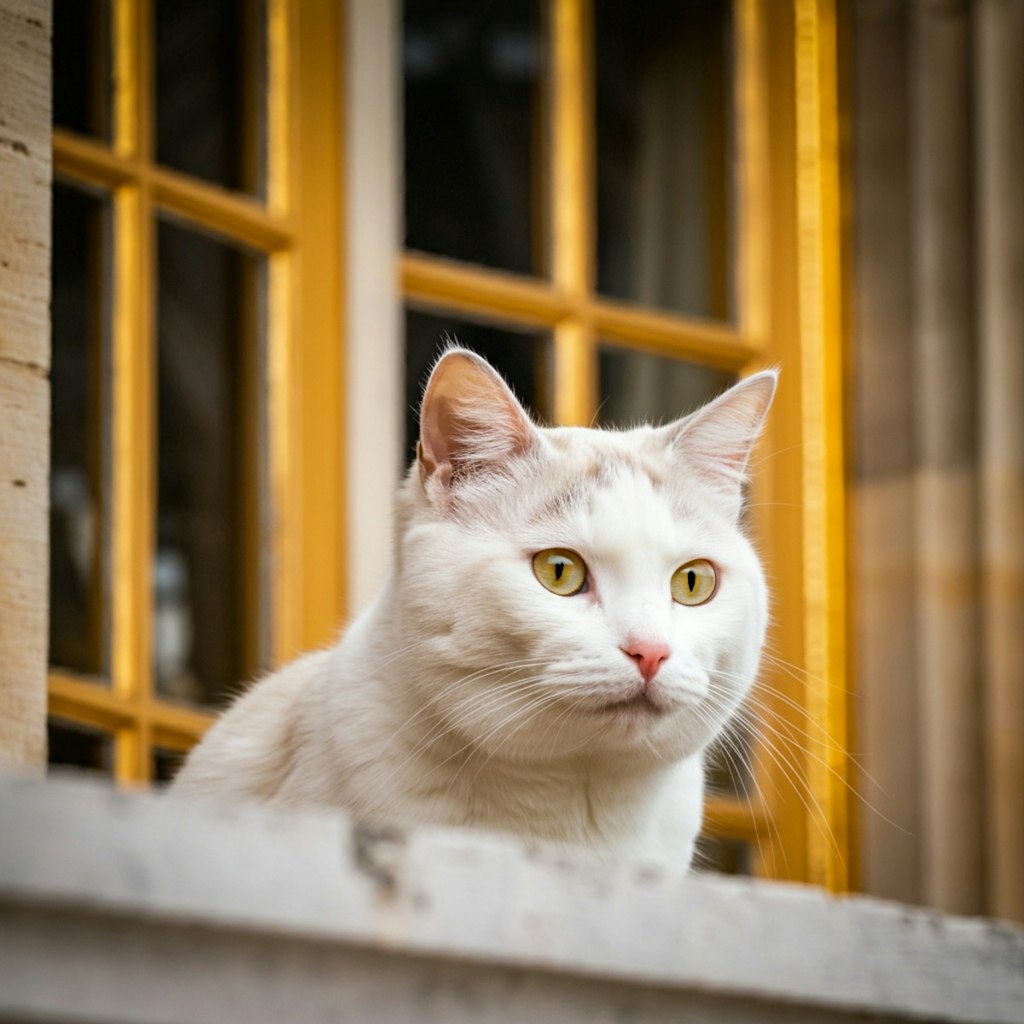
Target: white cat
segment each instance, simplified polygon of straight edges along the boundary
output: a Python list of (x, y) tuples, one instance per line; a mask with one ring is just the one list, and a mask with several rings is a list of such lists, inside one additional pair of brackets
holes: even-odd
[(702, 818), (702, 752), (726, 722), (754, 680), (766, 626), (767, 595), (758, 558), (738, 527), (745, 466), (775, 391), (775, 373), (753, 375), (699, 411), (668, 426), (620, 431), (536, 427), (492, 367), (469, 351), (452, 348), (435, 365), (422, 404), (418, 457), (400, 490), (396, 510), (394, 566), (374, 604), (353, 623), (337, 646), (307, 655), (256, 684), (215, 724), (189, 758), (175, 783), (176, 792), (222, 798), (251, 798), (289, 807), (347, 808), (361, 821), (470, 825), (585, 846), (600, 857), (636, 856), (688, 866)]

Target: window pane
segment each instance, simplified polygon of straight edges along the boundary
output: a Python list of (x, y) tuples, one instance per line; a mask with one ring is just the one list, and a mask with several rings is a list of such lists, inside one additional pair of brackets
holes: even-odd
[(157, 688), (162, 695), (204, 703), (215, 702), (259, 666), (260, 561), (262, 404), (260, 396), (262, 349), (262, 261), (216, 241), (163, 222), (158, 233), (159, 284), (158, 299), (158, 469), (157, 546), (154, 570), (154, 651)]
[(408, 311), (406, 319), (406, 450), (408, 462), (414, 458), (418, 429), (418, 410), (427, 378), (437, 358), (450, 341), (457, 342), (487, 359), (503, 376), (527, 409), (541, 420), (549, 419), (549, 337), (542, 332), (520, 331), (487, 325), (455, 317)]
[(546, 262), (541, 180), (541, 84), (544, 59), (539, 5), (530, 0), (406, 0), (404, 16), (405, 144), (405, 207), (407, 247), (511, 271), (544, 273)]
[(264, 195), (266, 102), (265, 16), (264, 3), (251, 0), (157, 0), (155, 16), (156, 48), (156, 134), (157, 162), (224, 187)]
[(186, 752), (157, 747), (152, 750), (152, 780), (158, 787), (165, 786), (172, 782), (187, 755)]
[(748, 841), (721, 837), (703, 837), (699, 839), (694, 864), (696, 870), (704, 872), (708, 871), (734, 875), (753, 875), (752, 846)]
[(735, 375), (702, 365), (603, 345), (599, 352), (600, 407), (599, 419), (602, 426), (627, 426), (641, 422), (662, 423), (671, 421), (695, 409), (724, 391), (736, 381)]
[(53, 0), (53, 120), (55, 125), (80, 133), (95, 135), (105, 139), (110, 137), (113, 84), (110, 54), (110, 8), (108, 0)]
[(107, 204), (101, 199), (58, 183), (53, 188), (51, 316), (52, 320), (50, 534), (50, 664), (95, 676), (105, 674), (108, 614), (107, 539), (102, 498), (106, 490), (106, 421), (103, 415), (109, 345), (109, 324), (106, 271), (109, 248)]
[(64, 720), (51, 718), (48, 722), (48, 763), (50, 767), (74, 768), (111, 775), (113, 762), (113, 741), (111, 735), (90, 727)]
[(677, 3), (643, 0), (627, 4), (610, 0), (598, 0), (595, 6), (598, 227), (598, 288), (607, 295), (697, 316), (728, 319), (734, 307), (729, 270), (732, 263), (733, 200), (730, 179), (732, 132), (730, 70), (730, 3), (699, 0)]

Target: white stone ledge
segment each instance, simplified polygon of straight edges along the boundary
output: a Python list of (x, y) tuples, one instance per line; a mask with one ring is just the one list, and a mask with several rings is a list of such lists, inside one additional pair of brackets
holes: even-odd
[(90, 782), (3, 779), (0, 783), (0, 1019), (156, 1021), (409, 1020), (451, 1021), (580, 1020), (814, 1021), (855, 1019), (1017, 1022), (1024, 1020), (1024, 929), (983, 920), (961, 919), (864, 898), (833, 899), (812, 888), (708, 877), (682, 877), (633, 866), (596, 870), (494, 836), (429, 829), (385, 836), (352, 827), (344, 816), (285, 816), (254, 807), (222, 808), (155, 795), (123, 793)]

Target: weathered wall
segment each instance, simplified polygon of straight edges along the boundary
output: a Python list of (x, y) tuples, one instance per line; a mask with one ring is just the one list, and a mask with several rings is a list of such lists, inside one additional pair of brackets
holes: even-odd
[(51, 183), (50, 6), (47, 0), (0, 0), (0, 764), (42, 769), (45, 763), (48, 559), (50, 187)]

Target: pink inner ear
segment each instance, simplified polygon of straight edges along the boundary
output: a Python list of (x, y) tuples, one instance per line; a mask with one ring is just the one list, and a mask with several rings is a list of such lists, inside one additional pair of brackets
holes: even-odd
[(759, 436), (776, 388), (776, 373), (767, 370), (742, 381), (713, 401), (671, 427), (672, 443), (688, 462), (700, 470), (706, 479), (725, 490), (738, 492), (742, 484), (750, 453)]
[(496, 468), (505, 460), (528, 449), (533, 442), (534, 432), (528, 417), (512, 393), (494, 370), (483, 359), (463, 350), (451, 350), (439, 361), (428, 383), (421, 409), (418, 455), (422, 480), (435, 477), (445, 486), (462, 474)]

